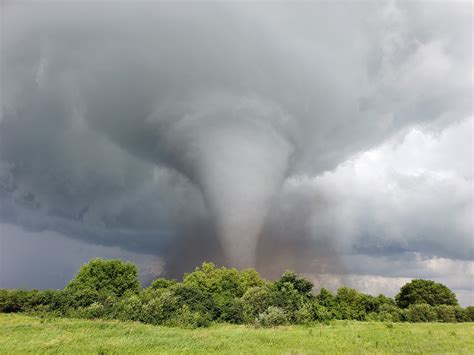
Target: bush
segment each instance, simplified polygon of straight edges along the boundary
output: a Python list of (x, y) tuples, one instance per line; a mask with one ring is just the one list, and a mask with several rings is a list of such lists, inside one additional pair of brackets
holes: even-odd
[(270, 288), (266, 286), (259, 286), (248, 289), (241, 299), (244, 306), (243, 305), (244, 320), (247, 322), (253, 322), (259, 314), (263, 312), (270, 306), (274, 303), (273, 294)]
[(157, 278), (152, 282), (148, 288), (154, 290), (165, 289), (175, 285), (178, 282), (175, 280), (170, 280), (163, 278)]
[(456, 316), (455, 306), (444, 305), (440, 305), (435, 307), (434, 308), (437, 314), (437, 320), (441, 322), (451, 323), (457, 321)]
[(458, 322), (468, 322), (470, 321), (470, 317), (468, 313), (467, 309), (464, 309), (459, 306), (453, 306), (456, 320)]
[[(249, 288), (263, 286), (264, 283), (259, 274), (254, 269), (248, 269), (240, 271), (234, 268), (226, 268), (224, 267), (218, 268), (212, 263), (208, 263), (204, 262), (201, 267), (197, 267), (193, 272), (185, 275), (183, 281), (184, 285), (197, 289), (207, 298), (212, 300), (216, 307), (212, 311), (212, 318), (231, 319), (236, 322), (241, 321), (237, 318), (242, 318), (234, 308), (235, 300), (241, 298)], [(234, 313), (233, 317), (230, 313)]]
[(143, 322), (157, 325), (158, 324), (163, 324), (172, 318), (179, 308), (180, 307), (180, 303), (178, 299), (172, 291), (167, 290), (167, 291), (157, 295), (157, 297), (152, 297), (143, 301), (143, 302), (139, 316), (139, 320)]
[(108, 314), (108, 318), (124, 320), (139, 321), (150, 323), (146, 317), (145, 317), (143, 308), (146, 301), (143, 293), (139, 295), (134, 294), (127, 297), (123, 297), (115, 302), (111, 302), (110, 307)]
[(64, 313), (69, 305), (69, 300), (66, 293), (61, 290), (45, 290), (41, 291), (35, 290), (24, 290), (18, 289), (8, 290), (0, 289), (0, 312), (8, 313), (21, 312), (51, 312)]
[(465, 313), (466, 321), (474, 322), (474, 306), (469, 306), (465, 308)]
[(335, 313), (335, 309), (336, 301), (335, 297), (330, 291), (325, 288), (321, 288), (319, 293), (317, 294), (315, 298), (319, 305), (323, 306), (330, 312), (334, 315)]
[(66, 290), (72, 295), (81, 299), (79, 303), (89, 305), (105, 295), (112, 295), (120, 298), (125, 292), (130, 291), (138, 293), (140, 289), (137, 267), (133, 264), (129, 262), (125, 262), (118, 260), (104, 260), (100, 258), (91, 260), (88, 264), (83, 265), (73, 280), (66, 286)]
[(428, 304), (422, 303), (424, 304), (413, 304), (408, 307), (404, 316), (406, 321), (411, 322), (433, 322), (437, 320), (437, 313), (434, 307), (433, 307)]
[(304, 303), (296, 312), (295, 315), (295, 322), (297, 323), (304, 324), (315, 321), (322, 322), (326, 322), (333, 319), (333, 314), (325, 307), (321, 305), (314, 299)]
[(458, 303), (455, 295), (449, 288), (442, 284), (429, 280), (425, 280), (417, 279), (405, 284), (395, 298), (398, 306), (402, 308), (406, 308), (413, 304), (420, 304), (425, 303), (432, 306), (443, 305), (458, 305)]
[(378, 308), (377, 312), (372, 312), (367, 315), (366, 319), (371, 321), (394, 322), (400, 322), (402, 319), (402, 313), (400, 309), (396, 306), (391, 304), (383, 304)]
[(231, 323), (236, 324), (240, 324), (244, 323), (245, 319), (244, 314), (244, 305), (241, 299), (235, 299), (231, 300), (220, 306), (220, 320)]
[(365, 305), (364, 301), (367, 297), (367, 295), (361, 294), (357, 290), (345, 287), (341, 287), (337, 292), (335, 300), (336, 304), (335, 310), (336, 318), (340, 319), (357, 320), (365, 320), (367, 314)]
[(271, 299), (272, 305), (276, 306), (284, 310), (288, 316), (290, 321), (292, 322), (296, 321), (295, 317), (296, 313), (309, 298), (307, 294), (301, 294), (298, 290), (294, 288), (293, 284), (289, 282), (283, 282), (285, 283), (280, 283), (272, 287), (272, 295)]
[(412, 322), (455, 322), (474, 321), (474, 307), (460, 308), (454, 295), (446, 286), (425, 280), (415, 280), (403, 286), (395, 300), (383, 295), (371, 296), (346, 287), (340, 287), (335, 296), (323, 287), (315, 297), (311, 292), (312, 283), (293, 272), (286, 271), (276, 282), (265, 282), (253, 268), (240, 271), (223, 267), (217, 268), (213, 263), (204, 263), (193, 272), (185, 275), (183, 282), (161, 278), (154, 280), (149, 287), (141, 290), (137, 276), (137, 269), (133, 264), (116, 260), (95, 259), (82, 267), (76, 276), (64, 290), (10, 290), (0, 289), (0, 312), (27, 312), (42, 316), (46, 315), (138, 321), (151, 324), (169, 325), (194, 328), (206, 326), (215, 321), (239, 324), (248, 323), (263, 326), (271, 326), (289, 323), (306, 324), (312, 322), (326, 322), (331, 319), (367, 320), (389, 322), (407, 321)]
[(203, 313), (198, 311), (192, 311), (188, 305), (185, 304), (180, 307), (176, 313), (166, 324), (176, 326), (187, 328), (192, 328), (205, 327), (210, 324), (210, 320), (209, 315)]
[(213, 298), (209, 297), (205, 294), (198, 288), (184, 284), (177, 284), (169, 289), (173, 294), (176, 299), (180, 309), (182, 305), (187, 305), (192, 311), (196, 311), (200, 312), (204, 314), (209, 314), (212, 318), (216, 318), (217, 310)]
[(264, 327), (269, 327), (281, 325), (288, 323), (288, 318), (284, 310), (278, 307), (270, 306), (268, 309), (258, 315), (256, 322), (256, 325)]
[(8, 313), (12, 313), (24, 311), (26, 310), (27, 304), (29, 301), (29, 296), (31, 295), (31, 291), (19, 290), (3, 290), (3, 288), (0, 292), (0, 308), (1, 312)]
[(304, 295), (310, 296), (310, 293), (314, 285), (308, 280), (304, 278), (299, 277), (295, 272), (289, 271), (285, 271), (279, 280), (275, 281), (274, 286), (279, 290), (283, 288), (287, 288), (287, 284), (291, 284), (293, 289), (297, 291), (299, 294)]

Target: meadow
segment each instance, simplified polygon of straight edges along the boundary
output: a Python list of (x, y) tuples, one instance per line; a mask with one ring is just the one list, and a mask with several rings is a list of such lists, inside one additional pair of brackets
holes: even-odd
[(272, 328), (257, 328), (247, 325), (214, 324), (207, 328), (189, 329), (173, 327), (156, 326), (134, 322), (35, 317), (18, 314), (0, 314), (0, 352), (8, 354), (31, 353), (94, 353), (98, 354), (121, 353), (196, 353), (200, 354), (221, 353), (286, 354), (326, 353), (474, 353), (474, 323), (395, 323), (344, 321), (334, 320), (326, 324), (281, 326)]

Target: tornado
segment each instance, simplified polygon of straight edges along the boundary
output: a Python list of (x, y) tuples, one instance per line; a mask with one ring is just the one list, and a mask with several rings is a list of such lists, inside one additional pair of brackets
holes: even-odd
[(177, 162), (176, 167), (198, 186), (203, 195), (225, 254), (229, 266), (240, 268), (255, 266), (257, 243), (273, 196), (285, 178), (295, 146), (293, 131), (290, 123), (294, 122), (275, 104), (256, 97), (241, 96), (233, 94), (213, 94), (196, 100), (184, 109), (178, 109), (174, 106), (172, 112), (181, 111), (179, 116), (168, 117), (166, 113), (159, 110), (150, 121), (161, 122), (158, 132), (161, 150), (166, 152), (169, 161)]

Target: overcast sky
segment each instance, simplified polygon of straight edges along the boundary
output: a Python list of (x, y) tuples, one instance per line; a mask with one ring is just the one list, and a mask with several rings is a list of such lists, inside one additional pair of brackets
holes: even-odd
[(472, 10), (471, 2), (232, 2), (86, 2), (1, 2), (0, 225), (0, 287), (62, 288), (82, 263), (96, 256), (131, 260), (139, 265), (144, 283), (159, 275), (178, 277), (205, 259), (236, 267), (253, 266), (270, 278), (289, 268), (305, 274), (319, 287), (351, 286), (365, 292), (394, 295), (401, 285), (413, 278), (435, 279), (454, 289), (462, 305), (474, 304), (474, 194)]

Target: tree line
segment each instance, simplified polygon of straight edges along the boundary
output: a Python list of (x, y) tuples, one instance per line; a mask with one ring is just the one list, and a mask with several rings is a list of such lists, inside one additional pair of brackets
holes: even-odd
[(394, 299), (383, 295), (372, 296), (347, 287), (341, 287), (334, 293), (324, 288), (315, 293), (311, 282), (291, 271), (286, 271), (279, 279), (272, 281), (264, 280), (257, 271), (250, 268), (239, 271), (233, 268), (217, 267), (212, 263), (205, 262), (190, 273), (184, 275), (182, 282), (163, 278), (156, 279), (146, 289), (140, 286), (137, 267), (133, 263), (116, 260), (94, 259), (82, 266), (72, 281), (63, 290), (42, 290), (0, 289), (0, 311), (5, 313), (20, 312), (43, 316), (56, 316), (95, 319), (113, 319), (135, 321), (159, 325), (190, 327), (203, 327), (215, 322), (269, 326), (288, 324), (305, 324), (315, 322), (327, 322), (333, 319), (368, 321), (401, 322), (457, 322), (474, 321), (474, 307), (460, 307), (454, 293), (447, 286), (428, 280), (413, 280), (402, 287)]

